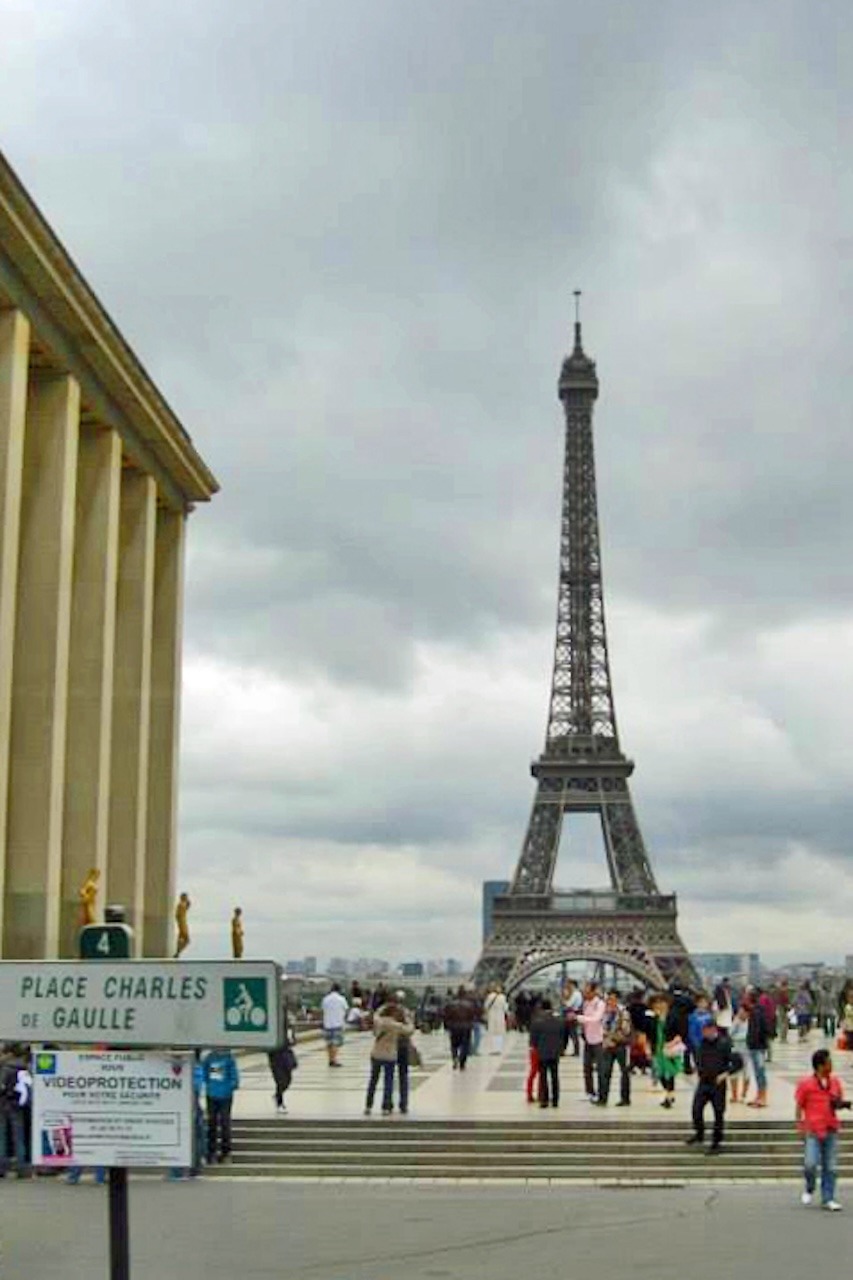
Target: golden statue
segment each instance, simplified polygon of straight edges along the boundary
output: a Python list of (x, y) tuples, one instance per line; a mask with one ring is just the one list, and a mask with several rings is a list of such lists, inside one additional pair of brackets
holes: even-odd
[(244, 930), (242, 918), (242, 908), (235, 907), (231, 922), (232, 957), (235, 959), (242, 959), (244, 947)]
[(96, 923), (96, 907), (100, 871), (96, 868), (92, 868), (79, 892), (79, 898), (81, 906), (80, 923), (82, 927)]
[(187, 893), (181, 893), (175, 909), (175, 919), (177, 927), (177, 940), (174, 958), (178, 958), (190, 943), (190, 936), (188, 926), (188, 912), (191, 906), (191, 902)]

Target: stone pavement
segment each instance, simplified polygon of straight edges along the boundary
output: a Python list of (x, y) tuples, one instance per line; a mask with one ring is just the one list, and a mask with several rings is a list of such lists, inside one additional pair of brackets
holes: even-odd
[[(527, 1058), (526, 1036), (510, 1032), (502, 1054), (491, 1056), (485, 1036), (479, 1055), (470, 1059), (465, 1073), (452, 1070), (447, 1038), (441, 1031), (429, 1035), (418, 1034), (416, 1040), (423, 1057), (423, 1067), (411, 1071), (411, 1119), (523, 1120), (546, 1123), (557, 1115), (563, 1121), (582, 1116), (586, 1124), (595, 1119), (627, 1122), (653, 1118), (683, 1124), (689, 1113), (693, 1079), (680, 1077), (676, 1090), (676, 1104), (669, 1112), (660, 1109), (661, 1092), (654, 1089), (649, 1077), (632, 1076), (632, 1107), (618, 1109), (618, 1070), (612, 1083), (608, 1108), (591, 1107), (585, 1097), (579, 1059), (566, 1055), (561, 1068), (562, 1100), (559, 1112), (544, 1112), (526, 1103), (524, 1092)], [(297, 1047), (299, 1066), (287, 1096), (288, 1112), (295, 1118), (353, 1119), (362, 1114), (372, 1036), (368, 1033), (352, 1033), (340, 1052), (341, 1069), (328, 1068), (324, 1044), (314, 1040)], [(786, 1044), (774, 1043), (774, 1061), (768, 1065), (769, 1106), (761, 1110), (742, 1105), (729, 1107), (729, 1119), (794, 1120), (794, 1084), (811, 1069), (810, 1054), (820, 1046), (832, 1050), (835, 1070), (843, 1080), (849, 1096), (853, 1099), (853, 1055), (837, 1049), (820, 1033), (813, 1031), (804, 1045), (791, 1038)], [(235, 1105), (235, 1116), (246, 1118), (272, 1115), (272, 1083), (265, 1055), (254, 1055), (241, 1060), (242, 1086)]]
[[(132, 1278), (140, 1280), (397, 1280), (518, 1280), (519, 1275), (551, 1280), (590, 1275), (596, 1280), (685, 1280), (742, 1280), (834, 1280), (843, 1271), (853, 1245), (853, 1211), (834, 1215), (799, 1205), (798, 1187), (656, 1189), (303, 1186), (273, 1182), (208, 1182), (170, 1184), (135, 1182), (131, 1190)], [(0, 1182), (0, 1272), (5, 1280), (86, 1280), (107, 1274), (106, 1195), (95, 1186)]]

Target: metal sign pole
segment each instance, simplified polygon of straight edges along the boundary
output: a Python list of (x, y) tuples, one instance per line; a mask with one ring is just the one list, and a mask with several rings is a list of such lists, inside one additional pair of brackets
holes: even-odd
[(109, 1169), (109, 1218), (110, 1280), (130, 1280), (128, 1169), (114, 1167)]

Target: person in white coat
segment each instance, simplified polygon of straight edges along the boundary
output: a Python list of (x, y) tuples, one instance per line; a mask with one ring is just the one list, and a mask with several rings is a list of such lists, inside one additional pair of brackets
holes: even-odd
[(499, 985), (488, 992), (484, 1002), (484, 1011), (486, 1015), (487, 1027), (490, 1043), (489, 1053), (494, 1054), (500, 1054), (503, 1050), (506, 1031), (506, 1025), (508, 1006), (507, 999)]

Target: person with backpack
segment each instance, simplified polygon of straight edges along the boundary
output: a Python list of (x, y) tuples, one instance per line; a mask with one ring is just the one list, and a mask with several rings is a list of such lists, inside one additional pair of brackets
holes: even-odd
[(13, 1153), (18, 1179), (32, 1176), (27, 1153), (27, 1118), (30, 1101), (32, 1078), (29, 1071), (29, 1056), (25, 1048), (19, 1045), (9, 1045), (0, 1057), (0, 1177), (5, 1177)]

